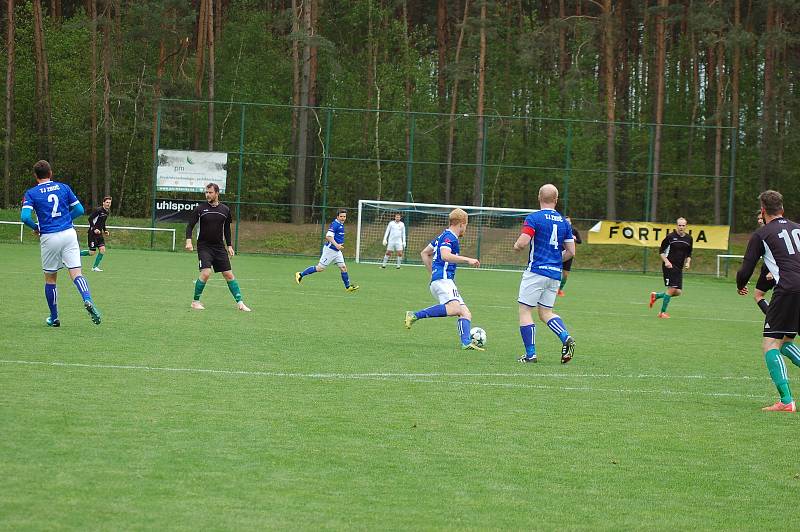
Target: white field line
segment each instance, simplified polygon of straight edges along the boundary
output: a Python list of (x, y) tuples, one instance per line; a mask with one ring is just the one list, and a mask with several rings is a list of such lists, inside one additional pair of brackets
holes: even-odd
[(196, 368), (181, 368), (133, 365), (92, 364), (17, 360), (0, 360), (1, 364), (67, 368), (125, 370), (139, 371), (260, 377), (330, 380), (353, 380), (400, 381), (461, 386), (474, 386), (568, 391), (601, 392), (625, 394), (634, 394), (639, 393), (672, 396), (686, 395), (712, 397), (763, 398), (768, 396), (760, 394), (743, 394), (739, 393), (680, 391), (665, 389), (598, 388), (589, 386), (564, 386), (503, 382), (487, 382), (455, 380), (445, 380), (454, 377), (560, 378), (616, 379), (673, 379), (710, 380), (765, 380), (760, 378), (693, 375), (631, 374), (629, 375), (595, 374), (504, 373), (305, 373), (273, 372)]

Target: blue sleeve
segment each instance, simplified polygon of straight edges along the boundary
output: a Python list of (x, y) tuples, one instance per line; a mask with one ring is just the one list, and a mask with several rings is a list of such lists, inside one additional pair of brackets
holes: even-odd
[(78, 202), (71, 206), (70, 211), (69, 210), (72, 221), (84, 214), (84, 209), (81, 203), (76, 198), (75, 201)]
[(22, 208), (20, 216), (20, 220), (26, 225), (32, 229), (38, 232), (38, 224), (32, 220), (32, 216), (33, 208)]
[(64, 185), (66, 189), (67, 199), (68, 204), (71, 208), (74, 205), (79, 203), (79, 201), (77, 197), (72, 190), (68, 185)]

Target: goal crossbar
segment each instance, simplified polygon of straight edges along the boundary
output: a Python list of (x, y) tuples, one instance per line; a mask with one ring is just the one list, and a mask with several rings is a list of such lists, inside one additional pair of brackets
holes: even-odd
[[(107, 226), (106, 229), (123, 230), (136, 230), (152, 232), (166, 232), (171, 233), (171, 251), (176, 251), (176, 230), (173, 228), (155, 228), (131, 226)], [(24, 225), (23, 222), (17, 221), (0, 221), (0, 224), (11, 225), (20, 225), (20, 230), (19, 241), (23, 242)], [(74, 227), (79, 228), (89, 228), (89, 225), (81, 224), (73, 224)]]

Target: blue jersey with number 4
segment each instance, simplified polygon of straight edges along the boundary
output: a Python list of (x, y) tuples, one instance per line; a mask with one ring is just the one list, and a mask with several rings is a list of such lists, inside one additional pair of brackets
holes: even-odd
[(555, 279), (561, 279), (562, 269), (562, 251), (564, 242), (574, 242), (571, 224), (557, 211), (550, 209), (543, 209), (530, 214), (526, 218), (523, 224), (522, 232), (531, 236), (529, 255), (528, 271), (547, 277)]
[(434, 249), (432, 264), (432, 272), (431, 281), (446, 279), (454, 279), (456, 270), (456, 263), (446, 262), (441, 257), (441, 248), (448, 248), (452, 254), (458, 255), (460, 251), (460, 246), (458, 237), (447, 228), (442, 234), (429, 243)]
[(22, 209), (33, 209), (37, 216), (40, 234), (55, 233), (73, 228), (72, 218), (69, 210), (80, 202), (69, 186), (63, 183), (48, 181), (37, 185), (27, 190), (24, 196)]

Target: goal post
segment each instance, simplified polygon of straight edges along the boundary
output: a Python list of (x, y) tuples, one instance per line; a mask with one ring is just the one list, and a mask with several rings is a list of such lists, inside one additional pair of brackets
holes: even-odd
[(387, 248), (382, 243), (387, 224), (400, 212), (406, 228), (406, 246), (404, 264), (421, 264), (419, 252), (449, 225), (449, 212), (459, 207), (468, 213), (469, 221), (466, 232), (460, 240), (462, 255), (478, 258), (481, 262), (481, 269), (522, 271), (527, 263), (527, 253), (513, 251), (513, 245), (519, 235), (522, 224), (526, 216), (537, 209), (520, 209), (387, 201), (359, 199), (355, 257), (357, 263), (381, 263)]

